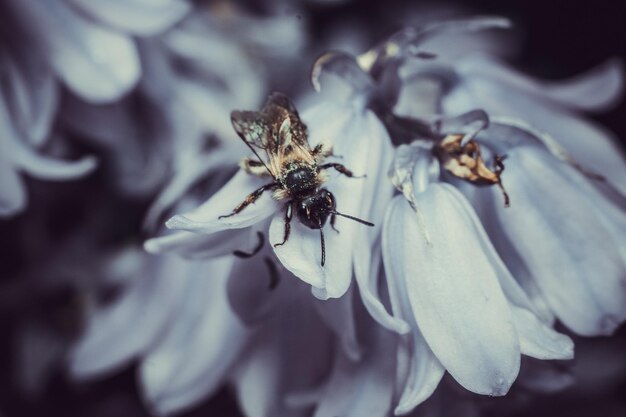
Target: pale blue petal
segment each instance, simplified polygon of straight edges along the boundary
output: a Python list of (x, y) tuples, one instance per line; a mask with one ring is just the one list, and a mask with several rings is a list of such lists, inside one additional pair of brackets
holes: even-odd
[(143, 36), (150, 36), (155, 35), (167, 29), (181, 19), (190, 9), (189, 4), (184, 0), (108, 0), (104, 2), (96, 2), (88, 0), (68, 0), (71, 4), (91, 17), (106, 23), (119, 29)]
[[(418, 325), (427, 342), (437, 357), (455, 379), (468, 390), (478, 393), (492, 395), (505, 395), (519, 371), (520, 348), (510, 309), (499, 284), (496, 272), (482, 250), (479, 239), (471, 229), (471, 220), (467, 214), (468, 207), (462, 203), (463, 199), (455, 189), (445, 184), (433, 184), (423, 193), (416, 195), (418, 206), (423, 212), (431, 243), (427, 243), (418, 227), (415, 214), (407, 202), (400, 199), (394, 200), (388, 214), (389, 238), (387, 245), (393, 260), (403, 268), (400, 272), (406, 281), (406, 287), (412, 310)], [(397, 236), (410, 236), (405, 241)]]
[[(184, 297), (185, 301), (175, 315), (175, 320), (164, 338), (153, 346), (142, 362), (140, 369), (140, 378), (143, 394), (156, 412), (167, 415), (190, 407), (213, 393), (226, 380), (226, 375), (243, 348), (247, 340), (247, 331), (229, 306), (226, 294), (226, 287), (233, 258), (222, 259), (194, 263), (188, 266), (184, 273), (188, 283)], [(168, 279), (176, 281), (182, 278), (170, 275)]]
[(564, 324), (579, 334), (586, 335), (610, 334), (626, 317), (626, 268), (620, 246), (616, 244), (613, 231), (605, 217), (599, 214), (596, 205), (603, 202), (596, 193), (594, 200), (559, 169), (559, 162), (540, 149), (525, 147), (510, 151), (503, 180), (511, 197), (511, 208), (503, 208), (498, 190), (492, 189), (493, 218), (500, 226), (502, 234), (509, 243), (509, 249), (500, 253), (505, 261), (512, 256), (522, 260), (537, 283), (549, 305)]
[(45, 2), (22, 1), (13, 4), (23, 22), (34, 30), (58, 75), (73, 92), (89, 101), (96, 102), (104, 102), (116, 100), (128, 92), (136, 85), (141, 73), (141, 67), (134, 42), (130, 37), (101, 26), (73, 11), (63, 1)]
[(73, 349), (70, 358), (70, 370), (75, 377), (82, 378), (90, 377), (104, 373), (110, 373), (126, 365), (132, 360), (145, 353), (158, 339), (161, 334), (176, 318), (176, 310), (181, 302), (188, 283), (186, 279), (174, 279), (184, 267), (184, 261), (172, 258), (162, 262), (156, 261), (143, 272), (146, 276), (138, 276), (124, 292), (123, 297), (113, 304), (95, 312), (89, 323), (87, 331)]
[(227, 215), (252, 192), (264, 185), (272, 182), (271, 177), (261, 178), (247, 173), (241, 170), (221, 189), (208, 200), (193, 211), (180, 215), (175, 216), (166, 222), (166, 226), (171, 229), (178, 229), (206, 233), (212, 233), (222, 230), (243, 228), (254, 224), (268, 217), (279, 209), (279, 204), (271, 197), (271, 191), (266, 191), (255, 203), (251, 204), (239, 213), (230, 217), (219, 219), (218, 216)]
[(338, 416), (347, 417), (387, 417), (390, 413), (394, 391), (395, 369), (395, 338), (389, 333), (373, 323), (368, 321), (369, 329), (369, 334), (365, 343), (368, 347), (361, 361), (355, 362), (341, 353), (337, 354), (331, 375), (323, 390), (320, 401), (313, 415), (315, 417), (334, 417)]

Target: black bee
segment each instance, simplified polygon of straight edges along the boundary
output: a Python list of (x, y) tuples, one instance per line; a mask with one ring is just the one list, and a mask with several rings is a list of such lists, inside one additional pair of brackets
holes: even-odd
[[(368, 226), (375, 226), (370, 222), (351, 216), (337, 212), (335, 196), (321, 185), (328, 179), (325, 170), (332, 168), (349, 177), (354, 177), (353, 173), (340, 163), (323, 163), (326, 158), (332, 155), (332, 147), (320, 143), (312, 149), (308, 142), (307, 127), (301, 120), (295, 107), (288, 97), (279, 93), (273, 93), (261, 111), (232, 111), (231, 120), (235, 130), (239, 136), (253, 152), (257, 159), (245, 157), (240, 166), (249, 173), (258, 176), (270, 176), (274, 181), (264, 185), (247, 196), (231, 213), (220, 218), (229, 217), (235, 215), (254, 202), (266, 191), (273, 190), (273, 198), (280, 200), (289, 200), (285, 207), (285, 228), (283, 241), (273, 246), (280, 246), (288, 241), (294, 209), (300, 221), (307, 227), (320, 230), (321, 248), (321, 266), (325, 264), (325, 250), (324, 237), (322, 229), (330, 216), (330, 225), (335, 229), (336, 215), (348, 218)], [(259, 156), (259, 151), (264, 154), (265, 158)]]

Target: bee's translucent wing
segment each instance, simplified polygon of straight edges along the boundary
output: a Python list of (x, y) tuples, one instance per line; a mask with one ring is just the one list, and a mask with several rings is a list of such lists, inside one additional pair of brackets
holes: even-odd
[(274, 145), (275, 152), (281, 149), (285, 152), (288, 145), (296, 146), (308, 150), (310, 149), (308, 142), (308, 134), (306, 125), (301, 120), (298, 111), (290, 98), (283, 94), (275, 92), (268, 99), (263, 109), (263, 113), (271, 120)]
[(270, 140), (270, 124), (265, 114), (257, 111), (233, 111), (231, 114), (231, 121), (234, 128), (239, 137), (249, 146), (253, 146), (259, 149), (266, 149), (268, 145), (268, 140)]
[[(272, 163), (274, 144), (271, 123), (266, 114), (262, 112), (250, 111), (231, 111), (231, 122), (237, 134), (251, 150), (258, 159), (261, 164), (263, 164), (272, 177), (276, 179), (278, 174), (274, 168), (275, 164)], [(258, 150), (262, 150), (263, 157), (259, 154)]]

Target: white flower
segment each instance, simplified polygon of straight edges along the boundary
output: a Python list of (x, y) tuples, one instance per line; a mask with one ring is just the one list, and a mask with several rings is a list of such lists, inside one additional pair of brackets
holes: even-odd
[[(412, 65), (406, 72), (408, 91), (428, 85), (437, 92), (432, 100), (432, 110), (440, 109), (444, 115), (453, 115), (479, 107), (488, 113), (494, 127), (479, 135), (479, 140), (507, 158), (502, 178), (511, 197), (511, 207), (504, 209), (495, 190), (479, 190), (474, 187), (460, 186), (466, 194), (477, 196), (472, 200), (498, 252), (547, 320), (553, 320), (555, 316), (576, 333), (589, 336), (612, 333), (626, 317), (626, 262), (624, 256), (624, 183), (618, 179), (626, 175), (626, 163), (612, 135), (576, 114), (582, 111), (598, 111), (616, 103), (623, 87), (622, 64), (615, 59), (581, 76), (562, 82), (543, 82), (523, 75), (492, 58), (473, 57), (438, 67), (428, 64)], [(421, 116), (406, 96), (396, 110), (407, 116)]]
[(496, 252), (468, 201), (452, 186), (438, 181), (440, 168), (430, 146), (415, 143), (398, 149), (394, 175), (406, 196), (396, 196), (388, 209), (384, 225), (382, 246), (391, 299), (395, 314), (412, 324), (411, 365), (407, 386), (396, 412), (405, 413), (430, 395), (443, 375), (444, 368), (464, 387), (476, 393), (492, 395), (504, 395), (518, 375), (521, 353), (543, 359), (570, 359), (573, 355), (573, 345), (570, 339), (553, 331), (537, 318), (529, 301)]
[[(302, 118), (309, 128), (309, 142), (312, 148), (323, 140), (332, 141), (334, 154), (341, 156), (343, 164), (358, 175), (367, 174), (367, 178), (333, 178), (326, 184), (337, 200), (337, 211), (364, 219), (370, 218), (390, 198), (391, 186), (379, 185), (390, 160), (392, 150), (387, 133), (382, 125), (370, 111), (362, 108), (362, 101), (344, 103), (323, 102), (303, 113)], [(354, 269), (362, 286), (370, 279), (369, 253), (380, 225), (372, 231), (360, 224), (338, 217), (336, 227), (341, 232), (327, 231), (325, 237), (329, 254), (325, 266), (320, 265), (321, 250), (319, 232), (309, 229), (294, 219), (290, 239), (283, 245), (275, 248), (276, 255), (287, 269), (312, 286), (316, 296), (323, 299), (340, 297), (348, 290)], [(267, 193), (255, 203), (234, 216), (223, 219), (217, 217), (228, 213), (249, 194), (264, 184), (264, 180), (241, 171), (215, 195), (196, 210), (170, 219), (166, 224), (170, 228), (205, 233), (214, 233), (229, 229), (237, 229), (251, 226), (272, 215), (273, 217), (269, 232), (269, 241), (273, 244), (281, 242), (283, 237), (284, 221), (283, 207)], [(362, 245), (351, 245), (355, 241), (361, 241)]]

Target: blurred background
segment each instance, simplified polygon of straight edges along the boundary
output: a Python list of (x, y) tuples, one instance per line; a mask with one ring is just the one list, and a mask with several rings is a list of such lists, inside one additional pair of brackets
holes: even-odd
[[(587, 70), (614, 56), (626, 58), (626, 16), (623, 2), (604, 0), (590, 2), (462, 1), (452, 3), (388, 0), (328, 0), (192, 1), (178, 19), (171, 11), (165, 22), (145, 16), (145, 25), (109, 19), (87, 0), (37, 0), (44, 5), (67, 2), (66, 8), (115, 29), (118, 52), (127, 47), (141, 59), (141, 78), (131, 82), (133, 68), (118, 68), (115, 62), (95, 56), (91, 69), (97, 79), (84, 84), (45, 51), (66, 52), (65, 59), (81, 64), (74, 49), (58, 47), (64, 42), (49, 33), (65, 30), (29, 5), (14, 7), (13, 0), (0, 0), (2, 83), (9, 107), (8, 114), (16, 113), (11, 103), (20, 103), (8, 65), (15, 53), (17, 71), (41, 55), (54, 74), (55, 84), (45, 142), (35, 143), (34, 148), (52, 158), (75, 161), (87, 154), (99, 161), (94, 170), (77, 168), (75, 178), (59, 181), (66, 171), (54, 165), (56, 178), (32, 168), (19, 178), (28, 202), (0, 221), (0, 417), (45, 416), (86, 417), (115, 416), (151, 416), (137, 390), (136, 362), (86, 381), (69, 377), (64, 357), (84, 330), (84, 312), (94, 305), (105, 305), (118, 297), (122, 278), (102, 279), (103, 274), (122, 277), (138, 267), (119, 254), (157, 233), (163, 221), (192, 195), (192, 202), (213, 191), (234, 170), (242, 148), (220, 142), (231, 126), (201, 121), (203, 112), (216, 119), (236, 108), (255, 109), (271, 91), (278, 90), (300, 98), (311, 92), (308, 76), (313, 60), (328, 48), (361, 52), (407, 24), (439, 16), (483, 14), (507, 16), (515, 23), (514, 31), (503, 35), (503, 43), (494, 46), (503, 57), (523, 72), (545, 79), (567, 78)], [(576, 338), (577, 356), (568, 371), (577, 382), (560, 392), (538, 395), (507, 409), (507, 397), (496, 400), (493, 416), (626, 416), (626, 331), (624, 327), (612, 338)], [(224, 389), (181, 416), (241, 416), (231, 392)], [(591, 116), (626, 143), (626, 105), (622, 102), (607, 112)], [(224, 161), (208, 168), (202, 162), (218, 147)], [(21, 151), (8, 146), (0, 149), (0, 163)], [(187, 114), (178, 114), (168, 103), (184, 103)], [(42, 94), (33, 103), (43, 103), (48, 95)], [(0, 188), (13, 186), (0, 178)], [(179, 167), (195, 167), (191, 175)], [(98, 80), (100, 62), (104, 76)], [(80, 24), (73, 33), (80, 36)]]

